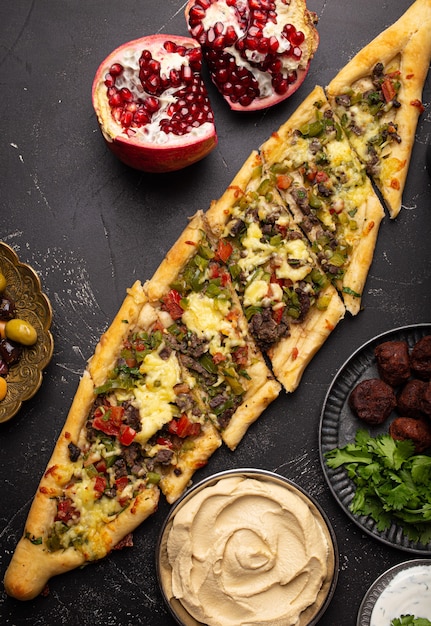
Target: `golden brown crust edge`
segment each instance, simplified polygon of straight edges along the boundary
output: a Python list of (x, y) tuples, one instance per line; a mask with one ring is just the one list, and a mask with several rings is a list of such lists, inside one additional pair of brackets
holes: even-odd
[[(103, 382), (112, 364), (113, 355), (129, 326), (137, 322), (144, 299), (141, 285), (138, 280), (129, 291), (112, 324), (104, 334), (96, 347), (94, 356), (91, 360), (80, 381), (65, 422), (34, 498), (27, 518), (24, 535), (18, 543), (4, 578), (5, 591), (11, 596), (21, 600), (32, 599), (42, 592), (50, 578), (83, 565), (94, 558), (91, 553), (85, 554), (71, 548), (63, 551), (50, 553), (39, 543), (32, 543), (31, 539), (45, 538), (53, 515), (55, 506), (53, 497), (60, 494), (62, 485), (70, 479), (70, 463), (68, 451), (68, 443), (78, 440), (79, 434), (94, 400), (94, 383), (91, 372), (99, 384)], [(136, 498), (131, 506), (112, 522), (105, 526), (96, 541), (98, 558), (105, 556), (117, 543), (157, 509), (160, 491), (156, 486), (146, 490)]]
[(390, 158), (386, 160), (381, 179), (375, 181), (383, 196), (392, 220), (398, 215), (401, 208), (403, 192), (408, 172), (418, 119), (421, 112), (422, 89), (428, 72), (431, 58), (431, 0), (416, 0), (401, 17), (356, 54), (340, 71), (329, 84), (326, 90), (329, 101), (333, 104), (336, 95), (341, 94), (355, 82), (367, 75), (377, 62), (390, 63), (399, 53), (401, 57), (400, 71), (404, 79), (399, 98), (401, 105), (396, 118), (399, 134), (402, 138), (402, 143), (393, 145)]
[[(208, 219), (208, 213), (197, 212), (168, 253), (147, 285), (148, 295), (152, 303), (164, 296), (175, 279), (183, 266), (195, 252), (196, 246), (201, 241), (203, 233), (207, 233), (209, 237), (214, 236), (216, 232), (221, 230), (230, 203), (237, 193), (242, 191), (244, 181), (248, 181), (249, 173), (256, 165), (256, 155), (252, 154), (236, 178), (234, 183), (229, 187), (222, 201), (222, 205), (218, 205), (217, 212), (212, 211), (210, 215), (215, 219)], [(222, 441), (232, 450), (236, 448), (250, 425), (260, 416), (263, 411), (279, 394), (281, 387), (272, 375), (248, 330), (248, 326), (245, 319), (242, 315), (242, 309), (236, 294), (232, 288), (231, 293), (234, 305), (241, 315), (239, 323), (248, 343), (254, 362), (249, 371), (251, 378), (247, 386), (243, 401), (231, 418), (228, 427), (221, 432)]]
[(331, 295), (330, 303), (325, 311), (312, 310), (303, 324), (293, 324), (290, 328), (290, 336), (283, 339), (269, 351), (269, 356), (275, 376), (281, 382), (288, 393), (295, 391), (307, 366), (345, 314), (345, 307), (333, 286), (328, 286), (323, 295)]

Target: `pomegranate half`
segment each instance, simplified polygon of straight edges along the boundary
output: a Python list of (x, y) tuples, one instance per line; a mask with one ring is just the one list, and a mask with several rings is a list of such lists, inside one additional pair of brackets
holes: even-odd
[(145, 37), (126, 43), (115, 50), (102, 62), (97, 71), (92, 85), (92, 101), (102, 133), (111, 151), (126, 165), (147, 172), (167, 172), (181, 169), (205, 157), (218, 144), (213, 113), (201, 74), (202, 62), (202, 51), (200, 46), (193, 38), (159, 34)]
[(307, 9), (305, 0), (188, 0), (185, 13), (190, 34), (201, 44), (213, 82), (233, 110), (249, 111), (267, 108), (287, 98), (298, 89), (304, 80), (319, 42), (317, 28), (317, 15)]

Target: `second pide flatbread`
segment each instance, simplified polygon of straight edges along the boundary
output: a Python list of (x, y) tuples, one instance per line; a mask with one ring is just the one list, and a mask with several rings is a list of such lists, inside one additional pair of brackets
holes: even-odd
[[(42, 591), (51, 577), (104, 557), (157, 508), (159, 497), (159, 490), (154, 479), (139, 458), (134, 466), (126, 459), (130, 434), (127, 420), (121, 421), (125, 428), (120, 436), (120, 422), (115, 436), (94, 430), (88, 423), (94, 418), (95, 385), (90, 373), (95, 373), (99, 383), (105, 381), (114, 361), (126, 331), (136, 324), (146, 299), (140, 283), (136, 283), (126, 297), (113, 323), (103, 336), (96, 350), (96, 357), (81, 379), (65, 423), (37, 491), (27, 518), (23, 535), (18, 544), (6, 573), (4, 583), (8, 594), (21, 600), (32, 599)], [(116, 469), (122, 464), (122, 476), (116, 476)]]
[(279, 394), (280, 386), (266, 365), (263, 357), (251, 337), (236, 294), (232, 288), (231, 278), (220, 257), (217, 243), (213, 241), (202, 214), (197, 213), (167, 255), (148, 284), (148, 295), (152, 304), (159, 307), (169, 336), (167, 342), (179, 352), (182, 365), (196, 381), (195, 387), (209, 413), (223, 440), (232, 450), (236, 448), (251, 423), (255, 421), (266, 407)]
[(334, 284), (342, 296), (347, 310), (354, 315), (359, 312), (363, 290), (372, 260), (380, 224), (384, 214), (383, 208), (365, 172), (364, 167), (356, 156), (331, 109), (322, 88), (317, 86), (292, 115), (260, 148), (265, 172), (272, 179), (297, 223), (310, 240), (312, 249), (328, 279)]
[(252, 153), (221, 199), (213, 204), (205, 216), (219, 241), (218, 246), (219, 254), (229, 271), (235, 288), (238, 293), (250, 330), (258, 344), (269, 356), (274, 374), (288, 392), (296, 389), (306, 366), (345, 313), (345, 307), (336, 290), (320, 267), (309, 241), (299, 228), (280, 195), (276, 185), (277, 179), (265, 173), (261, 157), (256, 153)]
[(378, 186), (387, 205), (391, 217), (395, 218), (399, 213), (419, 116), (424, 109), (421, 101), (423, 86), (429, 69), (431, 57), (431, 0), (416, 0), (406, 12), (394, 23), (356, 54), (328, 85), (327, 94), (333, 109), (339, 117), (352, 145), (367, 168), (368, 173)]

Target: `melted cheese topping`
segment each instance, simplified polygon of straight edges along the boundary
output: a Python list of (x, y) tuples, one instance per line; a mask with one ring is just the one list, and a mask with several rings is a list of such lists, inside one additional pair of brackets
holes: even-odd
[(176, 397), (173, 387), (181, 381), (181, 368), (173, 351), (167, 359), (162, 359), (158, 353), (151, 353), (146, 356), (140, 368), (141, 373), (146, 374), (145, 381), (134, 388), (135, 405), (139, 410), (142, 429), (136, 436), (136, 441), (142, 445), (162, 427), (174, 417), (175, 409), (173, 403)]
[(244, 337), (238, 331), (237, 325), (232, 321), (226, 318), (231, 310), (232, 302), (226, 299), (219, 299), (211, 298), (201, 293), (191, 292), (187, 298), (187, 308), (182, 317), (182, 321), (186, 324), (187, 328), (209, 342), (209, 350), (211, 354), (221, 353), (230, 356), (233, 347), (245, 345)]

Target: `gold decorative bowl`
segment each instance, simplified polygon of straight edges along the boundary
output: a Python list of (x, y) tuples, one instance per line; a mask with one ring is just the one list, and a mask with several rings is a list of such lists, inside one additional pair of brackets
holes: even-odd
[(0, 242), (0, 270), (5, 276), (7, 283), (5, 293), (14, 300), (16, 308), (16, 316), (31, 323), (37, 331), (38, 338), (36, 344), (30, 347), (24, 347), (19, 363), (12, 365), (6, 377), (7, 385), (7, 395), (0, 403), (0, 423), (7, 421), (16, 415), (24, 401), (32, 398), (42, 384), (43, 370), (51, 360), (54, 346), (53, 339), (50, 329), (52, 321), (52, 307), (47, 297), (42, 291), (41, 284), (38, 274), (28, 265), (20, 262), (18, 257), (14, 250), (4, 242)]

